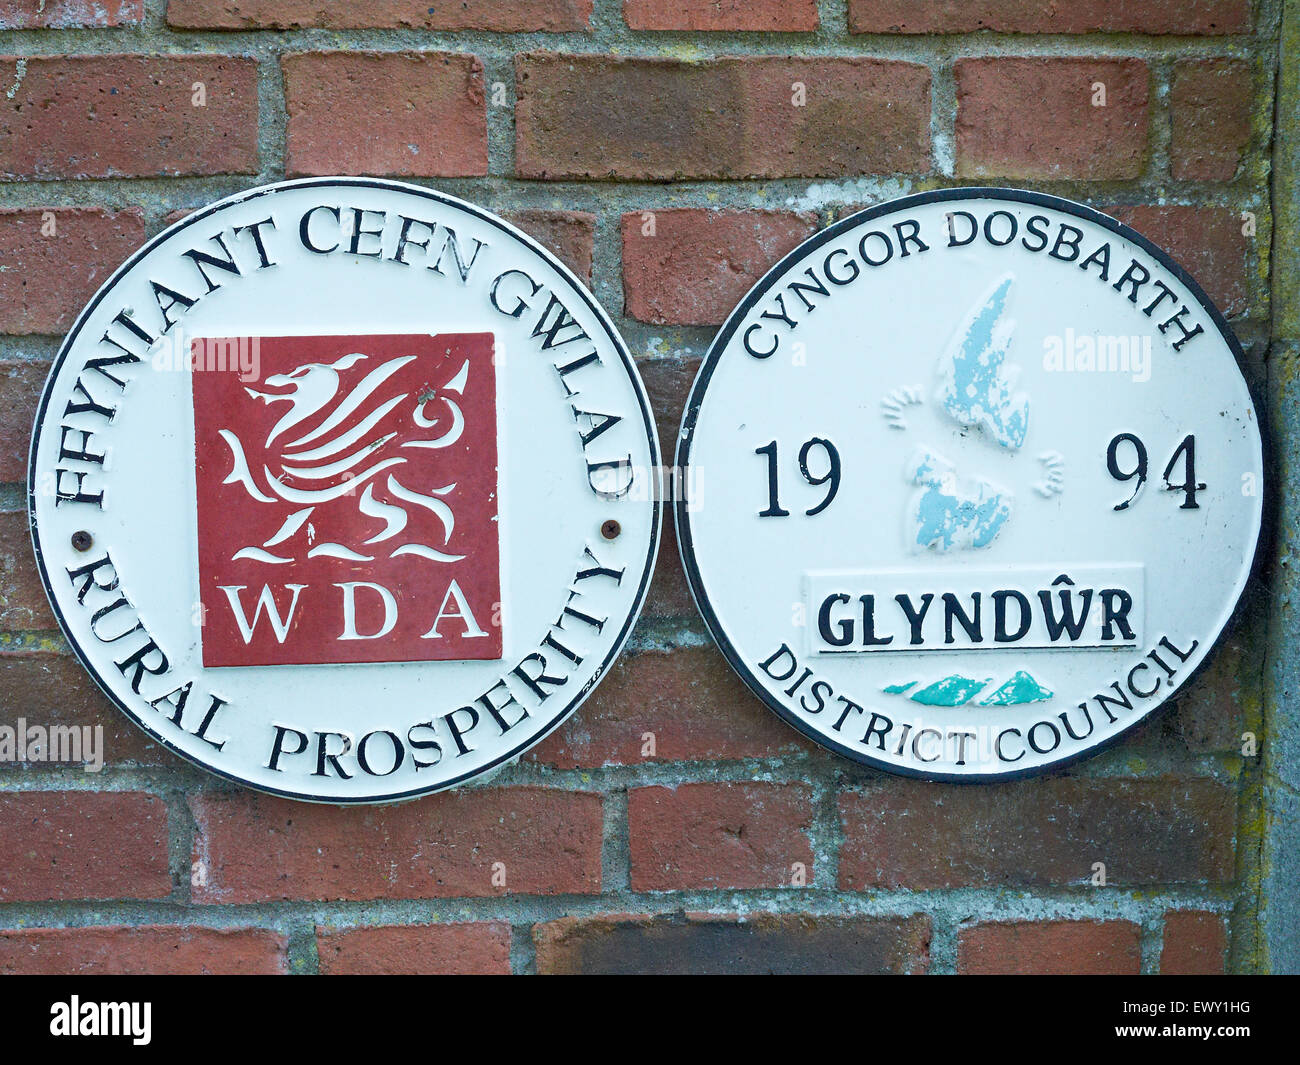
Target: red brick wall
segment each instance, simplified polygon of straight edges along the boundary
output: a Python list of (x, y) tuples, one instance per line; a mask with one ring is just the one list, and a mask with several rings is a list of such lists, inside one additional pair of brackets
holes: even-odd
[(500, 212), (547, 243), (591, 285), (636, 354), (669, 444), (699, 357), (734, 302), (781, 254), (836, 217), (891, 195), (966, 182), (1018, 184), (1070, 196), (1110, 211), (1172, 250), (1227, 312), (1247, 349), (1247, 378), (1259, 382), (1269, 322), (1269, 159), (1277, 29), (1272, 0), (753, 0), (468, 0), (461, 2), (274, 0), (0, 0), (0, 474), (0, 722), (104, 725), (107, 768), (93, 776), (73, 766), (0, 764), (0, 972), (480, 972), (857, 970), (891, 972), (1201, 972), (1262, 966), (1258, 930), (1261, 774), (1241, 735), (1261, 728), (1262, 611), (1252, 603), (1196, 687), (1118, 747), (1055, 777), (996, 787), (931, 786), (866, 771), (808, 744), (752, 699), (709, 643), (685, 586), (670, 529), (647, 611), (624, 658), (573, 720), (488, 786), (392, 808), (332, 809), (269, 799), (221, 783), (152, 746), (106, 704), (56, 631), (29, 557), (22, 485), (32, 411), (57, 341), (85, 300), (135, 245), (187, 210), (242, 188), (299, 174), (360, 173), (424, 180)]

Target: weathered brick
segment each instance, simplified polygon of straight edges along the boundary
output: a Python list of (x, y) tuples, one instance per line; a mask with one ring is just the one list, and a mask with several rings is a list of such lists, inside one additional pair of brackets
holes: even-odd
[(1171, 124), (1170, 165), (1173, 178), (1196, 180), (1231, 180), (1235, 175), (1250, 137), (1252, 89), (1252, 73), (1249, 61), (1230, 59), (1184, 60), (1175, 64), (1170, 93), (1170, 118)]
[(626, 915), (568, 917), (533, 926), (539, 974), (920, 974), (928, 969), (931, 930), (928, 917), (891, 918), (761, 914), (743, 916), (688, 913), (662, 916)]
[[(650, 400), (659, 435), (661, 453), (665, 466), (671, 468), (675, 462), (677, 438), (688, 395), (700, 364), (698, 357), (642, 359), (638, 361), (638, 369)], [(698, 619), (699, 615), (689, 588), (681, 562), (673, 513), (670, 509), (665, 512), (663, 534), (654, 575), (643, 612), (643, 616)]]
[(809, 212), (738, 210), (673, 209), (623, 214), (622, 237), (625, 314), (652, 324), (693, 325), (719, 325), (751, 287), (774, 263), (817, 230), (817, 217)]
[(167, 862), (167, 809), (159, 797), (139, 792), (0, 792), (0, 853), (6, 857), (0, 865), (0, 902), (82, 899), (160, 898), (173, 890)]
[[(516, 168), (522, 177), (644, 179), (827, 176), (929, 171), (930, 73), (923, 65), (869, 58), (743, 57), (691, 61), (532, 52), (516, 58)], [(807, 92), (803, 106), (794, 105), (798, 84)]]
[(343, 929), (317, 927), (317, 944), (320, 972), (325, 975), (403, 975), (407, 974), (474, 975), (509, 974), (511, 927), (502, 921), (452, 924), (372, 927)]
[[(11, 334), (62, 334), (110, 273), (144, 242), (145, 234), (143, 215), (136, 208), (113, 212), (86, 208), (0, 209), (0, 332)], [(0, 401), (0, 419), (9, 416), (7, 405)]]
[(958, 973), (964, 975), (1110, 975), (1137, 974), (1140, 970), (1140, 926), (1128, 921), (1059, 921), (988, 922), (961, 929), (958, 935)]
[(318, 27), (332, 29), (394, 28), (450, 31), (541, 32), (584, 31), (588, 29), (594, 0), (458, 0), (454, 3), (434, 4), (426, 0), (367, 0), (363, 3), (334, 0), (168, 0), (167, 15), (168, 24), (182, 28), (247, 29), (288, 29)]
[[(686, 404), (701, 363), (699, 357), (667, 357), (639, 360), (637, 368), (647, 391), (658, 430), (661, 454), (666, 466), (675, 463), (677, 441)], [(674, 524), (670, 513), (665, 520), (665, 527)], [(668, 548), (666, 541), (660, 552), (661, 561)]]
[(0, 511), (0, 630), (19, 631), (37, 631), (52, 630), (57, 627), (36, 568), (26, 511)]
[(1234, 876), (1235, 799), (1229, 789), (1211, 779), (1097, 779), (1064, 777), (978, 788), (894, 779), (885, 788), (841, 795), (840, 812), (844, 838), (840, 859), (840, 886), (845, 889), (902, 888), (917, 890), (968, 886), (1061, 887), (1089, 882), (1095, 862), (1105, 863), (1108, 885), (1123, 887), (1156, 884), (1229, 882)]
[[(257, 64), (254, 59), (215, 55), (187, 56), (89, 55), (27, 58), (24, 75), (15, 78), (12, 95), (0, 114), (0, 177), (56, 179), (256, 173), (258, 166), (257, 132), (258, 126)], [(2, 57), (0, 69), (14, 69), (15, 57)], [(200, 83), (206, 104), (196, 107), (194, 99)]]
[[(955, 66), (958, 95), (956, 127), (956, 171), (959, 177), (999, 177), (1100, 180), (1134, 178), (1142, 173), (1147, 155), (1149, 119), (1149, 69), (1143, 60), (1132, 58), (997, 57), (958, 60)], [(1092, 104), (1098, 83), (1105, 88), (1105, 107)]]
[(1243, 234), (1243, 221), (1238, 212), (1230, 208), (1168, 205), (1109, 207), (1106, 212), (1132, 227), (1166, 251), (1193, 276), (1225, 315), (1232, 318), (1248, 310), (1247, 279), (1248, 273), (1247, 254), (1249, 238)]
[[(698, 618), (698, 612), (689, 588), (679, 551), (675, 522), (671, 511), (666, 511), (662, 532), (662, 540), (651, 585), (642, 614), (648, 618), (661, 617), (685, 618), (694, 621)], [(661, 421), (659, 428), (661, 435), (666, 429)]]
[(288, 119), (286, 172), (292, 175), (362, 174), (437, 177), (483, 175), (487, 170), (486, 108), (482, 64), (475, 56), (458, 53), (428, 52), (365, 52), (339, 51), (288, 55), (282, 61)]
[(553, 253), (587, 285), (591, 285), (595, 220), (595, 215), (587, 212), (534, 209), (505, 212), (503, 218), (528, 234)]
[[(566, 768), (638, 764), (642, 762), (773, 757), (794, 750), (811, 750), (812, 746), (753, 697), (713, 645), (625, 653), (575, 715), (528, 756), (534, 760)], [(651, 744), (653, 753), (642, 754)]]
[(105, 27), (138, 24), (143, 20), (144, 0), (0, 0), (0, 30), (40, 28), (61, 29), (66, 28)]
[(1165, 916), (1163, 942), (1160, 963), (1160, 973), (1171, 975), (1211, 975), (1224, 973), (1227, 949), (1227, 930), (1223, 916), (1205, 911), (1168, 911)]
[(0, 725), (15, 727), (20, 716), (30, 725), (50, 727), (102, 728), (102, 757), (105, 764), (174, 764), (174, 756), (158, 745), (148, 740), (145, 734), (111, 704), (78, 661), (69, 655), (42, 650), (0, 650)]
[(815, 30), (818, 25), (817, 0), (624, 0), (623, 11), (626, 24), (633, 30), (732, 31), (802, 32)]
[(1163, 720), (1170, 735), (1183, 743), (1188, 750), (1196, 753), (1225, 752), (1241, 753), (1245, 728), (1242, 677), (1257, 671), (1258, 665), (1236, 637), (1220, 641), (1212, 652), (1196, 682), (1178, 693), (1172, 710)]
[[(202, 795), (190, 800), (196, 823), (194, 901), (204, 903), (240, 903), (279, 899), (343, 899), (424, 898), (518, 894), (598, 893), (600, 889), (603, 804), (599, 795), (536, 787), (448, 793), (397, 806), (370, 808), (315, 806), (246, 793)], [(494, 872), (505, 873), (505, 887), (492, 884)]]
[(1053, 0), (849, 0), (849, 26), (852, 33), (965, 33), (981, 30), (1015, 33), (1133, 32), (1151, 34), (1219, 35), (1250, 32), (1250, 0), (1136, 0), (1120, 3), (1109, 0), (1070, 0), (1069, 4)]
[(741, 889), (791, 886), (800, 864), (808, 884), (813, 882), (813, 857), (809, 835), (813, 814), (811, 792), (806, 786), (757, 783), (697, 783), (668, 787), (636, 787), (628, 792), (628, 826), (632, 889), (639, 891), (664, 891), (715, 888)]
[(286, 936), (269, 930), (252, 928), (216, 929), (191, 926), (98, 926), (71, 928), (30, 928), (0, 931), (0, 975), (268, 975), (286, 972)]
[[(25, 481), (27, 472), (27, 459), (33, 420), (50, 364), (44, 361), (14, 360), (0, 360), (0, 483)], [(0, 270), (0, 290), (4, 287), (4, 273)]]

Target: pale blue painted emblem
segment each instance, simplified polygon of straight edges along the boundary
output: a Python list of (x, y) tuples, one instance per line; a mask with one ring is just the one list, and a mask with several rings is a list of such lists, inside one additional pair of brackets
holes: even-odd
[(908, 466), (909, 479), (921, 489), (913, 495), (909, 509), (909, 522), (914, 531), (916, 548), (946, 551), (954, 548), (985, 547), (995, 538), (1012, 512), (1011, 494), (982, 479), (966, 487), (959, 485), (951, 464), (931, 451), (921, 450), (914, 455)]
[[(933, 398), (940, 412), (963, 428), (974, 429), (1003, 448), (1015, 450), (1023, 446), (1028, 430), (1029, 396), (1014, 389), (1019, 369), (1006, 361), (1015, 324), (1006, 312), (1014, 278), (1005, 274), (972, 308), (938, 361), (939, 384)], [(1012, 515), (1013, 493), (983, 477), (962, 481), (952, 463), (927, 446), (913, 453), (903, 474), (915, 486), (906, 517), (908, 535), (914, 549), (942, 551), (988, 547)], [(905, 405), (920, 402), (920, 393), (906, 388), (888, 396), (882, 405), (887, 418), (895, 428), (906, 428)]]
[(976, 305), (940, 360), (937, 399), (944, 411), (961, 426), (980, 428), (1005, 449), (1019, 449), (1023, 444), (1028, 430), (1029, 400), (1025, 393), (1013, 391), (1019, 368), (1007, 363), (1007, 354), (1015, 323), (1005, 313), (1014, 278), (1008, 275), (1002, 278)]

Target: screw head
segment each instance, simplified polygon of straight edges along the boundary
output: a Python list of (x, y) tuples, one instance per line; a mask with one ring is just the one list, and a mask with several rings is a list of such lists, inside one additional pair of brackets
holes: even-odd
[(617, 520), (609, 519), (604, 522), (601, 527), (602, 536), (607, 540), (614, 540), (621, 534), (621, 525)]
[(89, 532), (82, 530), (72, 534), (71, 541), (72, 547), (79, 552), (84, 552), (89, 550), (93, 545), (93, 537)]

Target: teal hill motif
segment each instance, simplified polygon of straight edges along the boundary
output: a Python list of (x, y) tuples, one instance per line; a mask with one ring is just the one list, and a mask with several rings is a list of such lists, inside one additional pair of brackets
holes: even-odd
[(978, 680), (956, 675), (952, 675), (925, 687), (909, 696), (911, 700), (925, 705), (944, 706), (959, 706), (964, 704), (989, 683), (989, 679)]
[(911, 700), (925, 705), (955, 707), (968, 704), (982, 691), (989, 693), (975, 702), (978, 706), (1011, 706), (1050, 700), (1055, 693), (1024, 670), (1018, 670), (1009, 678), (995, 687), (991, 678), (979, 679), (953, 674), (906, 694), (920, 683), (916, 681), (887, 685), (881, 690), (887, 694), (904, 695)]
[(979, 701), (979, 705), (989, 706), (998, 705), (1015, 705), (1045, 701), (1053, 698), (1054, 692), (1042, 685), (1026, 671), (1019, 670), (996, 690)]

